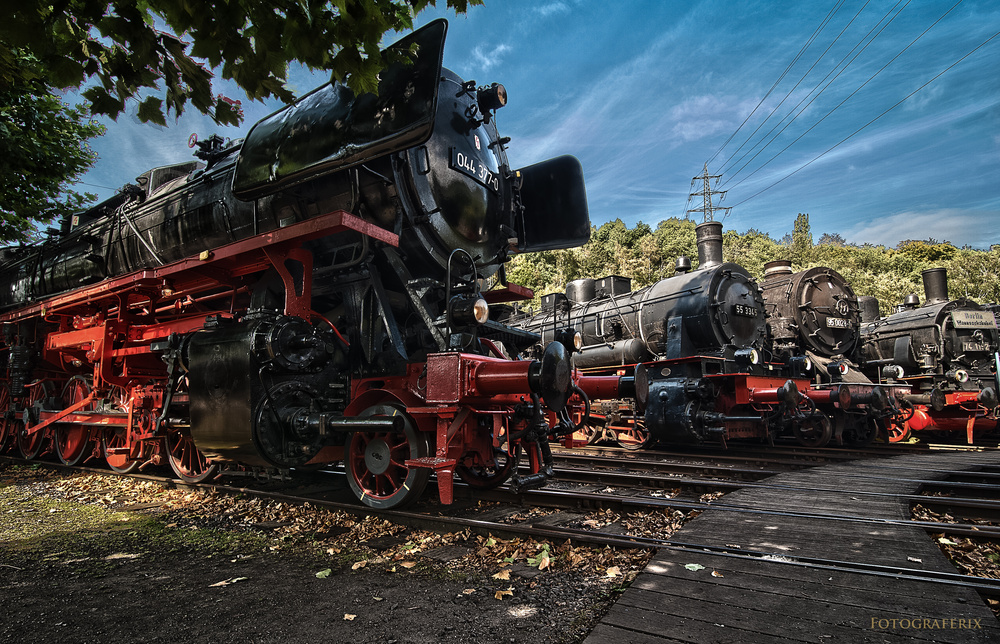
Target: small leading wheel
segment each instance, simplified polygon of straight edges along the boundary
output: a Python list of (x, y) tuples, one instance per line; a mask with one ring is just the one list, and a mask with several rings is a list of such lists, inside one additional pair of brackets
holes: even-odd
[[(494, 464), (482, 466), (469, 466), (459, 465), (455, 467), (455, 472), (461, 480), (471, 487), (484, 490), (493, 489), (501, 485), (509, 479), (513, 471), (513, 467), (517, 456), (512, 457), (505, 450), (494, 449)], [(515, 454), (519, 454), (521, 445), (516, 445)]]
[[(54, 443), (57, 456), (66, 465), (77, 465), (93, 452), (92, 430), (89, 426), (67, 423), (58, 423), (54, 430)], [(78, 403), (88, 397), (92, 390), (86, 379), (80, 376), (75, 376), (66, 383), (62, 393), (62, 401), (66, 408)], [(93, 410), (93, 402), (83, 407), (82, 411)]]
[(872, 417), (867, 417), (863, 423), (859, 423), (852, 427), (849, 432), (845, 432), (844, 439), (845, 444), (851, 447), (865, 447), (872, 443), (878, 435), (880, 430), (880, 426), (879, 421)]
[(832, 423), (825, 415), (819, 414), (813, 414), (796, 423), (793, 429), (793, 433), (800, 444), (807, 447), (823, 447), (828, 444), (832, 437), (833, 431)]
[(402, 415), (405, 421), (403, 433), (393, 432), (356, 432), (350, 435), (345, 450), (345, 466), (348, 482), (356, 497), (370, 507), (381, 509), (395, 508), (414, 501), (421, 496), (429, 479), (430, 469), (424, 467), (410, 468), (405, 465), (405, 460), (427, 457), (430, 450), (426, 437), (416, 430), (413, 422), (405, 412), (393, 405), (384, 404), (372, 407), (364, 412), (361, 417)]
[(587, 422), (575, 433), (583, 435), (587, 445), (593, 445), (599, 441), (604, 436), (603, 425), (592, 424), (591, 422)]
[(189, 483), (199, 483), (217, 475), (219, 471), (218, 464), (210, 463), (198, 449), (189, 433), (185, 431), (171, 431), (167, 433), (165, 440), (170, 466), (180, 479)]
[(0, 454), (4, 453), (9, 446), (13, 444), (16, 434), (16, 423), (8, 417), (11, 400), (9, 386), (5, 383), (0, 382)]
[(649, 431), (645, 428), (644, 424), (637, 423), (633, 420), (629, 420), (627, 425), (618, 425), (609, 427), (619, 445), (625, 449), (632, 451), (642, 449), (648, 446), (652, 443), (652, 437)]
[(887, 426), (888, 439), (890, 443), (906, 442), (912, 435), (911, 431), (907, 423), (903, 422), (890, 422)]
[(51, 390), (51, 383), (47, 381), (41, 381), (30, 385), (24, 413), (21, 422), (17, 424), (17, 444), (23, 458), (30, 460), (37, 458), (41, 454), (48, 435), (47, 429), (28, 435), (27, 430), (27, 409), (32, 407), (37, 403), (49, 397)]

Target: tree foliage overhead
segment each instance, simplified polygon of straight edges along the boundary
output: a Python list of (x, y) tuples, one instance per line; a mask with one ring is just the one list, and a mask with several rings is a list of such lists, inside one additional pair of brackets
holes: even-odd
[[(729, 230), (723, 234), (724, 260), (742, 265), (760, 281), (763, 277), (765, 263), (778, 259), (791, 260), (795, 271), (821, 266), (831, 267), (842, 274), (858, 295), (870, 295), (878, 299), (882, 313), (887, 314), (910, 293), (916, 293), (923, 299), (921, 271), (942, 266), (948, 271), (949, 298), (968, 297), (980, 303), (1000, 302), (1000, 245), (986, 251), (957, 248), (948, 242), (906, 240), (893, 249), (869, 244), (859, 245), (847, 244), (840, 235), (823, 234), (817, 244), (813, 244), (808, 215), (800, 213), (794, 220), (793, 230), (779, 241), (753, 228), (745, 233)], [(585, 277), (599, 278), (614, 274), (630, 277), (635, 290), (672, 275), (676, 257), (686, 255), (697, 268), (698, 260), (694, 221), (671, 218), (660, 222), (654, 230), (640, 221), (631, 230), (620, 219), (592, 228), (591, 240), (581, 248), (517, 256), (508, 272), (509, 280), (535, 289), (536, 295), (564, 291), (567, 281)]]
[[(57, 217), (81, 210), (84, 204), (96, 198), (91, 194), (62, 189), (65, 182), (74, 180), (85, 172), (96, 159), (96, 154), (86, 142), (91, 138), (104, 133), (104, 126), (90, 120), (82, 106), (67, 106), (41, 79), (33, 78), (3, 84), (0, 88), (0, 242), (22, 241), (33, 231), (33, 221), (45, 223)], [(9, 52), (23, 69), (32, 69), (38, 62), (20, 52)]]
[[(8, 2), (0, 12), (0, 46), (0, 86), (39, 79), (39, 70), (19, 66), (10, 48), (21, 48), (37, 57), (50, 85), (61, 88), (88, 86), (83, 93), (93, 114), (121, 115), (130, 99), (139, 99), (138, 118), (164, 125), (166, 114), (180, 115), (188, 104), (222, 124), (238, 125), (242, 118), (238, 101), (214, 92), (212, 69), (241, 87), (252, 100), (274, 97), (288, 103), (295, 97), (286, 85), (287, 67), (293, 61), (331, 73), (331, 79), (342, 81), (360, 93), (377, 87), (377, 72), (384, 66), (380, 46), (384, 33), (412, 29), (414, 16), (436, 0), (156, 0), (50, 0), (41, 2)], [(447, 6), (460, 14), (483, 0), (447, 0)]]

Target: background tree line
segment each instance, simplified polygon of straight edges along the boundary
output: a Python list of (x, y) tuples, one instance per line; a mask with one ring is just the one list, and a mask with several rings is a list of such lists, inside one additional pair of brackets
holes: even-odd
[[(724, 231), (724, 259), (741, 265), (762, 282), (765, 263), (780, 259), (791, 260), (794, 271), (827, 265), (841, 273), (858, 295), (870, 295), (877, 298), (883, 315), (888, 313), (910, 293), (917, 293), (923, 301), (921, 271), (938, 266), (948, 269), (949, 298), (968, 297), (980, 303), (1000, 302), (1000, 245), (986, 251), (956, 247), (948, 241), (924, 240), (905, 240), (893, 248), (870, 244), (847, 244), (839, 234), (823, 234), (814, 244), (807, 214), (800, 213), (795, 220), (792, 232), (777, 240), (755, 229), (740, 233), (732, 230)], [(681, 255), (688, 256), (696, 269), (698, 261), (694, 221), (672, 218), (659, 222), (655, 229), (640, 221), (631, 229), (618, 219), (593, 228), (590, 241), (580, 248), (518, 256), (507, 270), (510, 281), (535, 289), (536, 299), (544, 294), (564, 291), (567, 281), (585, 277), (599, 278), (611, 274), (631, 277), (634, 290), (673, 275), (676, 258)]]

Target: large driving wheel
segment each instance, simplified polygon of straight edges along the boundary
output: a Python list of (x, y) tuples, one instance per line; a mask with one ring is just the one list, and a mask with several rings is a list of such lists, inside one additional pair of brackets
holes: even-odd
[[(56, 454), (65, 465), (77, 465), (93, 452), (92, 429), (88, 426), (69, 423), (58, 423), (54, 430), (54, 442)], [(75, 376), (66, 383), (62, 393), (63, 405), (67, 408), (87, 398), (91, 392), (91, 387), (83, 376)], [(80, 411), (92, 410), (95, 406), (91, 402)]]
[(402, 415), (405, 421), (403, 433), (393, 432), (356, 432), (350, 435), (345, 450), (345, 467), (349, 485), (357, 498), (370, 507), (381, 509), (395, 508), (412, 502), (421, 496), (428, 482), (431, 469), (422, 467), (410, 468), (405, 465), (406, 460), (427, 457), (430, 450), (426, 437), (416, 430), (415, 425), (406, 413), (395, 406), (385, 404), (369, 408), (362, 417)]
[[(140, 458), (133, 458), (129, 448), (127, 436), (129, 430), (125, 425), (108, 427), (102, 432), (101, 439), (102, 454), (110, 467), (115, 471), (122, 474), (129, 474), (136, 470), (141, 462)], [(125, 389), (117, 385), (112, 387), (102, 407), (104, 413), (128, 414), (130, 401)]]
[(9, 446), (13, 444), (16, 434), (16, 423), (8, 418), (11, 400), (9, 386), (5, 383), (0, 383), (0, 454), (4, 453)]
[(217, 475), (219, 471), (218, 465), (210, 462), (205, 457), (197, 448), (194, 441), (186, 430), (168, 432), (165, 441), (171, 467), (177, 476), (186, 482), (193, 483), (199, 483)]
[[(25, 417), (21, 421), (17, 424), (17, 444), (23, 458), (30, 460), (37, 458), (41, 453), (48, 437), (48, 429), (28, 435)], [(49, 397), (52, 388), (50, 381), (41, 381), (28, 387), (28, 396), (25, 406), (25, 416), (27, 415), (27, 408), (33, 407), (36, 403)]]

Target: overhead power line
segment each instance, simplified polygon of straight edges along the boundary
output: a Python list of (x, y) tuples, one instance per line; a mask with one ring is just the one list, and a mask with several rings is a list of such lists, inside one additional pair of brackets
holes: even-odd
[(738, 203), (733, 207), (741, 205), (765, 192), (799, 172), (855, 136), (926, 87), (980, 49), (995, 39), (1000, 35), (1000, 31), (998, 31), (966, 54), (907, 95), (902, 99), (832, 146), (803, 165), (754, 194)]

